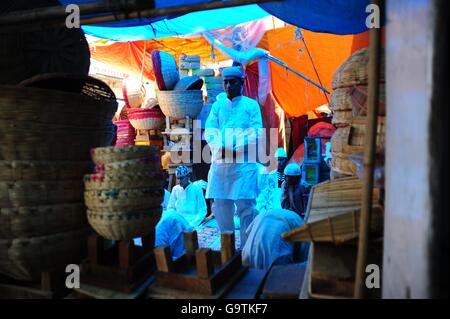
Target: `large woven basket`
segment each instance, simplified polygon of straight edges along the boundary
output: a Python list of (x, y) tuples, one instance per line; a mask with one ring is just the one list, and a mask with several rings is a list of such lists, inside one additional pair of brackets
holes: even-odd
[(81, 161), (90, 159), (90, 149), (95, 147), (110, 146), (115, 134), (113, 131), (93, 132), (89, 132), (81, 134), (61, 134), (33, 135), (33, 132), (23, 131), (15, 131), (10, 134), (2, 136), (2, 143), (0, 143), (0, 160), (64, 160)]
[(162, 187), (142, 187), (140, 188), (105, 189), (99, 190), (86, 190), (84, 193), (85, 204), (90, 210), (101, 211), (118, 211), (141, 210), (160, 206), (162, 202), (164, 194), (164, 191)]
[(173, 90), (177, 82), (180, 80), (178, 67), (176, 62), (173, 56), (168, 53), (163, 51), (153, 50), (151, 54), (152, 60), (153, 69), (158, 88), (161, 90)]
[(82, 259), (86, 256), (87, 236), (90, 230), (85, 228), (79, 230), (57, 233), (51, 235), (34, 237), (23, 237), (12, 239), (0, 239), (0, 273), (19, 280), (39, 280), (42, 271), (51, 271), (57, 269), (64, 269), (69, 264), (79, 264)]
[[(356, 52), (349, 57), (336, 71), (333, 77), (332, 84), (332, 88), (334, 89), (356, 85), (366, 85), (368, 82), (368, 72), (369, 52), (367, 47)], [(385, 82), (385, 59), (384, 54), (382, 51), (380, 62), (380, 82), (383, 83)]]
[(201, 90), (188, 90), (184, 91), (158, 91), (158, 100), (162, 111), (165, 115), (174, 119), (184, 119), (187, 115), (191, 118), (196, 118), (200, 112), (203, 106), (203, 95)]
[(68, 74), (46, 74), (34, 77), (14, 87), (8, 86), (0, 86), (1, 93), (0, 98), (0, 119), (15, 121), (31, 121), (44, 124), (67, 125), (97, 128), (110, 124), (117, 109), (117, 104), (114, 93), (105, 83), (92, 77)]
[(87, 225), (86, 214), (85, 215), (86, 208), (84, 203), (76, 203), (72, 204), (62, 204), (38, 206), (34, 206), (11, 208), (0, 208), (0, 238), (5, 239), (9, 239), (19, 237), (26, 237), (39, 236), (68, 231), (80, 228)]
[(349, 125), (352, 121), (353, 117), (352, 112), (352, 110), (348, 110), (344, 111), (335, 111), (333, 115), (332, 122), (333, 125), (337, 127), (345, 127)]
[(92, 162), (84, 161), (0, 161), (0, 180), (5, 181), (28, 180), (64, 180), (81, 178), (88, 172), (92, 171), (93, 167)]
[(83, 198), (83, 182), (81, 178), (80, 180), (52, 181), (26, 181), (6, 182), (0, 181), (0, 207), (6, 208), (11, 207), (31, 206), (40, 205), (47, 205), (65, 203), (74, 203), (81, 202)]
[(128, 160), (146, 158), (150, 158), (154, 160), (159, 162), (159, 148), (154, 146), (137, 146), (129, 145), (131, 146), (111, 147), (106, 147), (96, 148), (91, 150), (91, 157), (95, 164), (107, 164), (116, 162), (120, 162)]
[(155, 207), (155, 208), (138, 211), (121, 211), (117, 212), (99, 211), (94, 211), (88, 210), (87, 215), (89, 223), (100, 236), (112, 240), (129, 240), (136, 237), (144, 237), (153, 231), (161, 216), (162, 208), (160, 207)]
[(120, 188), (118, 189), (133, 187), (133, 188), (148, 187), (164, 187), (164, 176), (161, 172), (152, 173), (148, 172), (130, 171), (130, 173), (118, 173), (94, 174), (85, 175), (84, 178), (85, 190), (98, 190), (113, 189)]
[(349, 159), (347, 154), (341, 154), (343, 153), (337, 154), (332, 152), (331, 167), (333, 170), (337, 172), (345, 175), (349, 175), (356, 176), (357, 168), (357, 167), (356, 163), (355, 163)]
[(155, 129), (159, 129), (163, 127), (165, 123), (165, 118), (162, 112), (158, 106), (153, 108), (149, 108), (145, 109), (141, 108), (131, 109), (128, 110), (128, 117), (131, 124), (135, 129), (148, 130)]

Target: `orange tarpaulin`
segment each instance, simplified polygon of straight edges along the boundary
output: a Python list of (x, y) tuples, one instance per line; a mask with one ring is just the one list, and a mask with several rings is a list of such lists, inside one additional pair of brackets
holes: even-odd
[[(323, 86), (331, 92), (332, 77), (337, 68), (355, 51), (368, 46), (368, 33), (346, 36), (312, 32), (305, 30), (301, 30), (313, 60)], [(271, 72), (273, 91), (278, 102), (289, 116), (298, 117), (328, 102), (323, 91), (276, 63), (271, 62)], [(267, 32), (267, 45), (271, 55), (286, 63), (290, 67), (317, 83), (319, 81), (302, 40), (295, 39), (295, 26), (272, 30)]]
[[(152, 50), (161, 50), (171, 53), (177, 61), (181, 54), (194, 55), (200, 55), (202, 63), (211, 63), (211, 46), (203, 37), (181, 38), (173, 37), (162, 39), (131, 42), (112, 42), (100, 40), (90, 44), (92, 58), (124, 73), (137, 76), (141, 75), (142, 65), (144, 60), (143, 76), (154, 81), (150, 55)], [(311, 32), (303, 29), (302, 32), (323, 85), (332, 93), (331, 86), (332, 77), (337, 68), (354, 52), (364, 47), (368, 47), (369, 38), (367, 33), (346, 36)], [(278, 103), (289, 116), (295, 117), (300, 116), (328, 102), (323, 92), (319, 89), (298, 76), (271, 61), (272, 93)], [(271, 55), (284, 62), (289, 66), (318, 83), (320, 83), (314, 71), (311, 61), (301, 40), (295, 38), (296, 27), (291, 26), (267, 31), (258, 46), (270, 51)], [(215, 61), (218, 62), (229, 59), (215, 49)], [(147, 53), (143, 60), (144, 47)]]

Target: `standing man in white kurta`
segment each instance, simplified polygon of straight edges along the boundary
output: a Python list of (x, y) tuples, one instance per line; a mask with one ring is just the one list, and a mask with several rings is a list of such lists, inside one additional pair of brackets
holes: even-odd
[(208, 177), (208, 185), (205, 197), (214, 199), (212, 210), (216, 218), (221, 231), (234, 231), (234, 216), (235, 208), (240, 220), (241, 248), (246, 243), (246, 229), (255, 216), (255, 207), (258, 190), (257, 184), (258, 176), (258, 167), (256, 162), (257, 138), (258, 129), (262, 128), (262, 119), (259, 104), (254, 100), (242, 95), (245, 77), (241, 67), (231, 67), (223, 70), (222, 74), (224, 89), (227, 97), (218, 99), (213, 105), (205, 126), (205, 138), (211, 148), (212, 154), (212, 162)]

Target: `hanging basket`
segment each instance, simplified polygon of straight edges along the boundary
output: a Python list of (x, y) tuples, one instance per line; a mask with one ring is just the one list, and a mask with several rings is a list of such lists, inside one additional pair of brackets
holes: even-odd
[(122, 211), (116, 212), (87, 210), (87, 214), (88, 222), (99, 235), (110, 240), (129, 240), (133, 238), (146, 236), (153, 230), (160, 219), (162, 211), (162, 207), (158, 207), (150, 209), (131, 211)]
[(20, 207), (14, 208), (0, 208), (0, 238), (7, 239), (22, 237), (41, 236), (78, 229), (87, 225), (87, 221), (85, 213), (86, 209), (84, 203), (75, 203), (71, 204), (62, 204), (35, 206)]
[(196, 118), (200, 112), (203, 106), (203, 95), (201, 90), (188, 90), (184, 91), (158, 91), (158, 100), (160, 104), (161, 109), (165, 116), (171, 117), (176, 120), (183, 119), (187, 116), (191, 118)]

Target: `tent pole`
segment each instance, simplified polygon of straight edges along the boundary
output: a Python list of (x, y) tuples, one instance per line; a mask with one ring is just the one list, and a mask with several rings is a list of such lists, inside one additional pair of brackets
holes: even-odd
[(308, 82), (314, 85), (323, 91), (328, 94), (330, 94), (330, 92), (325, 88), (321, 85), (311, 80), (307, 77), (300, 73), (294, 69), (290, 67), (284, 62), (270, 55), (265, 56), (270, 60), (285, 68), (303, 79)]
[[(372, 212), (372, 199), (374, 182), (373, 177), (374, 161), (376, 150), (376, 143), (378, 118), (379, 96), (380, 64), (381, 36), (381, 28), (371, 28), (370, 33), (369, 58), (368, 71), (368, 97), (367, 102), (368, 108), (366, 122), (366, 132), (364, 154), (364, 170), (360, 220), (357, 259), (354, 297), (359, 299), (364, 298), (365, 284), (365, 271), (367, 262), (369, 235), (370, 223), (370, 219)], [(382, 0), (372, 0), (372, 3), (380, 7), (380, 13), (383, 14)]]
[[(81, 16), (86, 15), (104, 13), (107, 15), (80, 19), (80, 25), (87, 25), (131, 19), (141, 19), (182, 14), (186, 14), (191, 12), (223, 8), (267, 2), (276, 2), (282, 0), (232, 0), (224, 2), (218, 1), (171, 7), (159, 8), (150, 8), (141, 4), (148, 3), (148, 1), (136, 0), (121, 2), (119, 4), (108, 1), (102, 1), (98, 3), (86, 4), (82, 4), (78, 5)], [(52, 6), (54, 7), (38, 8), (30, 10), (11, 12), (0, 16), (0, 32), (14, 32), (28, 30), (37, 30), (54, 27), (63, 27), (69, 14), (64, 6)]]

